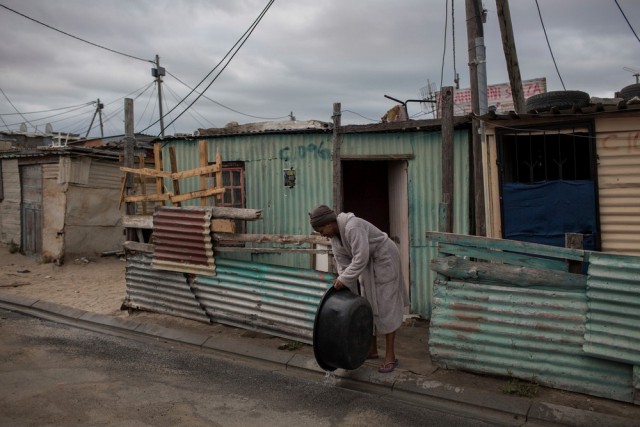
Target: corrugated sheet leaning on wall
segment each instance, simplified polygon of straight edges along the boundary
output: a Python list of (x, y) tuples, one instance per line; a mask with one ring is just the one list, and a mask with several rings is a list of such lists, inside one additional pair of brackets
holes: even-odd
[(640, 366), (640, 331), (638, 327), (640, 323), (640, 257), (628, 256), (594, 252), (589, 254), (589, 266), (587, 284), (588, 309), (586, 325), (584, 351), (588, 354), (607, 359), (620, 361)]
[(127, 254), (126, 295), (125, 306), (207, 322), (216, 322), (296, 340), (308, 344), (312, 343), (313, 325), (317, 308), (326, 289), (331, 286), (334, 276), (313, 270), (277, 266), (216, 258), (216, 276), (192, 276), (168, 271), (156, 270), (151, 266), (151, 253), (136, 252)]
[[(585, 343), (585, 325), (588, 309), (586, 276), (566, 272), (566, 259), (576, 261), (585, 252), (528, 243), (440, 233), (428, 233), (428, 237), (439, 243), (440, 256), (430, 264), (439, 274), (434, 287), (434, 306), (430, 328), (429, 350), (435, 363), (440, 366), (523, 379), (547, 386), (628, 402), (634, 399), (633, 366), (627, 364), (588, 355), (582, 350)], [(479, 261), (470, 261), (469, 255)]]
[(154, 213), (153, 222), (154, 229), (153, 234), (154, 251), (153, 258), (153, 268), (188, 273), (215, 274), (215, 263), (213, 255), (213, 247), (211, 237), (211, 211), (207, 209), (184, 209), (172, 207), (162, 207)]

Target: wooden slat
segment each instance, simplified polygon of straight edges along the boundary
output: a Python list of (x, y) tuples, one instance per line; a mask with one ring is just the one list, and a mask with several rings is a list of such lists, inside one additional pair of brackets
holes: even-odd
[(514, 253), (498, 250), (489, 250), (485, 248), (476, 248), (468, 246), (463, 246), (444, 243), (439, 244), (439, 252), (442, 254), (447, 254), (490, 261), (501, 262), (514, 265), (522, 265), (533, 268), (544, 268), (561, 271), (568, 271), (568, 266), (567, 262), (563, 260), (535, 257), (520, 253)]
[(183, 201), (201, 197), (206, 197), (211, 195), (224, 193), (224, 188), (212, 188), (208, 189), (172, 196), (170, 199), (174, 204), (178, 204)]
[(120, 167), (120, 170), (124, 172), (154, 177), (167, 177), (167, 178), (171, 177), (171, 174), (167, 172), (161, 171), (155, 169), (145, 168), (138, 168)]
[(297, 245), (306, 244), (318, 244), (330, 246), (330, 241), (324, 237), (312, 235), (278, 235), (256, 234), (239, 234), (215, 233), (213, 235), (214, 240), (223, 241), (248, 242), (253, 243), (268, 243), (291, 244)]
[(162, 194), (138, 195), (124, 196), (124, 201), (127, 202), (156, 201), (160, 201), (171, 200), (171, 193), (164, 193)]

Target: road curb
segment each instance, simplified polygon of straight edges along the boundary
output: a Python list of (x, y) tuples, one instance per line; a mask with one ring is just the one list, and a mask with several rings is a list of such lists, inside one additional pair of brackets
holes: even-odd
[[(601, 426), (618, 427), (637, 426), (637, 420), (542, 402), (520, 397), (504, 395), (468, 387), (454, 386), (403, 370), (399, 368), (391, 374), (380, 374), (375, 367), (366, 364), (357, 370), (349, 371), (339, 369), (334, 372), (337, 386), (343, 384), (348, 388), (375, 392), (381, 395), (396, 397), (413, 402), (423, 402), (433, 398), (432, 407), (454, 404), (469, 412), (473, 408), (491, 412), (500, 423), (517, 425), (530, 424), (559, 424), (571, 426)], [(224, 336), (202, 334), (159, 325), (90, 312), (33, 298), (0, 293), (0, 308), (39, 318), (94, 330), (124, 331), (129, 336), (143, 336), (181, 344), (281, 365), (288, 369), (299, 369), (322, 378), (326, 373), (317, 365), (315, 358), (298, 353), (266, 348), (238, 339), (232, 339)]]

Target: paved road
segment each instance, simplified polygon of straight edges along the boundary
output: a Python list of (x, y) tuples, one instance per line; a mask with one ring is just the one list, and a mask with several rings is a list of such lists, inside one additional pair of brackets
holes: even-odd
[(0, 310), (0, 425), (37, 426), (176, 426), (377, 426), (486, 426), (490, 424), (455, 415), (432, 410), (367, 394), (335, 387), (328, 381), (324, 384), (263, 369), (196, 350), (170, 346), (159, 342), (143, 342), (91, 332)]

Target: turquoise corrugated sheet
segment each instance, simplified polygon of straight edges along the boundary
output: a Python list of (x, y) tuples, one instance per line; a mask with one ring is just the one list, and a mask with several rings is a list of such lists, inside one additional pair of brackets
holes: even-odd
[[(262, 220), (248, 223), (247, 233), (284, 234), (309, 234), (308, 211), (318, 203), (332, 204), (332, 133), (294, 133), (284, 132), (208, 137), (209, 161), (215, 160), (216, 149), (220, 151), (223, 161), (243, 161), (245, 166), (246, 187), (246, 208), (263, 209)], [(438, 229), (439, 208), (441, 187), (441, 132), (358, 133), (342, 135), (342, 154), (356, 156), (412, 155), (412, 159), (408, 161), (408, 188), (410, 252), (411, 312), (426, 318), (431, 317), (432, 285), (435, 276), (428, 266), (435, 253), (434, 245), (426, 241), (425, 232)], [(469, 135), (467, 129), (454, 132), (454, 231), (463, 234), (469, 233)], [(163, 150), (164, 170), (170, 170), (168, 146), (175, 147), (179, 171), (198, 166), (198, 141), (168, 141)], [(310, 256), (286, 253), (272, 254), (232, 255), (225, 253), (224, 257), (270, 264), (307, 268), (310, 264)], [(298, 175), (295, 188), (290, 189), (283, 186), (283, 170), (294, 166)], [(181, 180), (181, 192), (196, 191), (198, 184), (197, 178)]]
[(213, 321), (246, 329), (254, 330), (303, 342), (308, 344), (312, 344), (314, 322), (317, 309), (324, 293), (332, 285), (333, 275), (311, 270), (217, 258), (217, 276), (197, 276), (192, 286), (198, 301)]
[(588, 257), (589, 265), (587, 283), (587, 291), (588, 307), (585, 336), (584, 351), (588, 354), (602, 358), (640, 365), (640, 257), (603, 253), (590, 252)]
[(434, 289), (434, 310), (431, 321), (429, 347), (434, 362), (443, 367), (531, 380), (543, 385), (628, 402), (633, 402), (632, 369), (630, 365), (587, 356), (583, 351), (587, 299), (583, 292), (563, 292), (452, 281), (438, 281)]

